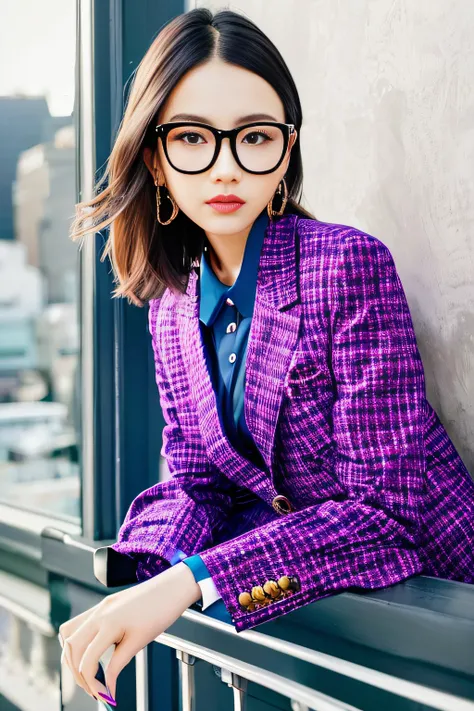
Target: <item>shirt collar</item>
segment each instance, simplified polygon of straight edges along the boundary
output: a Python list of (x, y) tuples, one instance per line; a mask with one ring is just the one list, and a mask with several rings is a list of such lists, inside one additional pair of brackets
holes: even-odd
[(207, 252), (203, 250), (200, 262), (200, 320), (210, 327), (214, 322), (226, 298), (231, 298), (240, 313), (245, 317), (252, 317), (255, 297), (257, 277), (261, 251), (269, 218), (266, 210), (257, 217), (252, 226), (246, 242), (242, 264), (238, 277), (232, 286), (225, 285), (218, 279), (208, 261)]

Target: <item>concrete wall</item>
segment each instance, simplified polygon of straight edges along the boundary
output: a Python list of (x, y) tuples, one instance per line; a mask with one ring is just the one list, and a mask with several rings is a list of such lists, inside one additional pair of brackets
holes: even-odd
[(474, 477), (474, 258), (473, 237), (474, 215), (474, 3), (469, 0), (350, 0), (241, 0), (235, 3), (189, 1), (189, 8), (202, 5), (214, 10), (226, 7), (242, 12), (258, 24), (280, 49), (296, 81), (302, 103), (304, 119), (301, 135), (305, 175), (304, 202), (320, 220), (353, 225), (379, 238), (390, 248), (407, 295), (425, 369), (428, 396), (469, 470)]

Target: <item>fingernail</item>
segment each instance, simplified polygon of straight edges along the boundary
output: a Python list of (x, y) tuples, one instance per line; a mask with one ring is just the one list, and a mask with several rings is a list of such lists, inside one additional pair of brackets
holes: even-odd
[(101, 692), (98, 692), (99, 695), (103, 698), (109, 703), (114, 706), (117, 706), (117, 702), (110, 696)]

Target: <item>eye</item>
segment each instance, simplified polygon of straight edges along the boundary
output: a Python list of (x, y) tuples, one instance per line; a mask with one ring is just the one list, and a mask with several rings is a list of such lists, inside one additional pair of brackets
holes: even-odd
[[(180, 141), (182, 140), (185, 144), (190, 145), (202, 145), (195, 141), (196, 137), (198, 139), (202, 138), (204, 143), (205, 143), (203, 136), (195, 132), (184, 132), (173, 137), (172, 141)], [(188, 138), (188, 137), (192, 137), (192, 141), (187, 141), (183, 139)]]
[[(264, 131), (256, 131), (249, 132), (244, 138), (244, 142), (245, 141), (250, 138), (251, 140), (249, 141), (250, 145), (261, 145), (266, 142), (272, 140), (270, 136)], [(260, 138), (265, 140), (258, 141)], [(257, 139), (257, 143), (255, 139)]]

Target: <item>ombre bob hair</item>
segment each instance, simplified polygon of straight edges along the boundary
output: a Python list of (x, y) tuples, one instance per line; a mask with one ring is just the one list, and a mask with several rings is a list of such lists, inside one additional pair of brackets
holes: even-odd
[(144, 146), (156, 149), (157, 134), (154, 129), (160, 110), (178, 81), (191, 69), (217, 56), (224, 61), (251, 71), (266, 80), (278, 94), (284, 106), (286, 122), (294, 124), (298, 134), (292, 149), (285, 179), (289, 193), (284, 214), (296, 214), (313, 219), (317, 219), (300, 205), (303, 176), (299, 135), (302, 122), (302, 111), (296, 86), (284, 60), (275, 46), (253, 22), (236, 12), (226, 9), (213, 13), (203, 7), (181, 14), (165, 24), (150, 46), (134, 73), (123, 117), (103, 174), (95, 186), (93, 199), (76, 203), (76, 213), (71, 225), (70, 238), (75, 240), (110, 226), (109, 235), (100, 261), (110, 256), (116, 286), (113, 297), (125, 297), (139, 307), (152, 298), (159, 298), (167, 288), (184, 294), (193, 262), (201, 256), (205, 236), (204, 231), (181, 211), (169, 225), (162, 226), (156, 219), (156, 186), (143, 158)]

